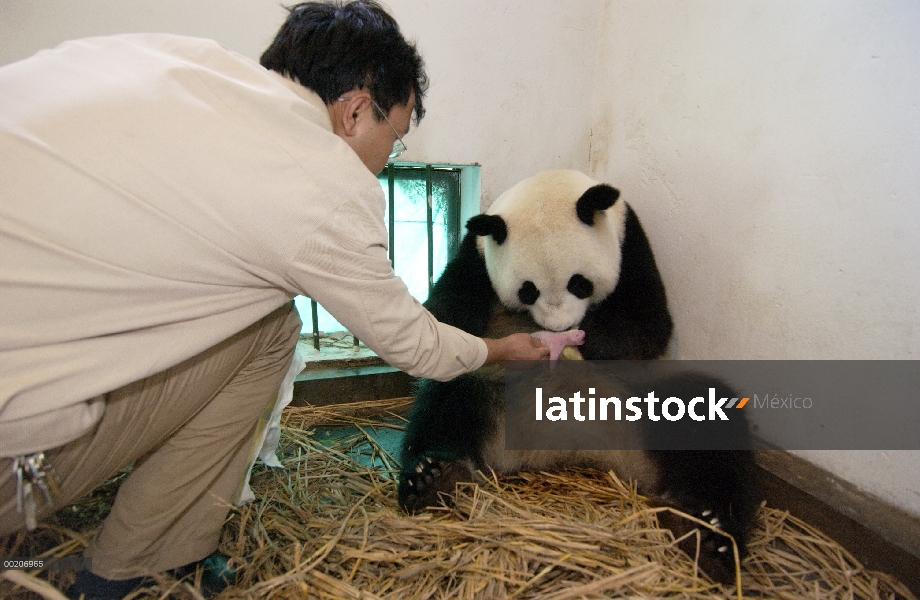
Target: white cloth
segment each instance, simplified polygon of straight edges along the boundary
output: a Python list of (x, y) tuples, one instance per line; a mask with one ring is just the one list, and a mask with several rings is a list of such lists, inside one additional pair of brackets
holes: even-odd
[(241, 505), (253, 501), (256, 497), (249, 484), (251, 473), (257, 459), (261, 460), (265, 465), (275, 468), (279, 468), (283, 466), (276, 454), (281, 432), (280, 422), (282, 410), (289, 405), (293, 398), (293, 390), (296, 377), (303, 369), (306, 363), (298, 348), (292, 355), (291, 364), (282, 382), (277, 396), (268, 404), (258, 422), (252, 445), (245, 475), (238, 495), (237, 504)]
[(488, 352), (483, 341), (436, 321), (393, 274), (386, 252), (385, 199), (376, 179), (332, 129), (329, 114), (321, 99), (309, 90), (211, 41), (160, 34), (136, 34), (73, 41), (0, 69), (0, 401), (0, 455), (31, 453), (66, 443), (93, 427), (104, 407), (85, 400), (153, 374), (200, 353), (251, 324), (300, 293), (314, 298), (387, 362), (416, 375), (446, 380), (482, 365)]

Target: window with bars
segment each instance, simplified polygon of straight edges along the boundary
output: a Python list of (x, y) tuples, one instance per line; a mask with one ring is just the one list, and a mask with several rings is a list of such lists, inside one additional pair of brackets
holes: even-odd
[[(388, 251), (396, 275), (402, 278), (412, 295), (424, 303), (431, 287), (459, 246), (462, 234), (462, 224), (471, 216), (479, 212), (479, 167), (472, 166), (402, 163), (390, 163), (378, 177), (387, 199), (386, 221), (389, 234)], [(348, 343), (357, 347), (359, 343), (321, 306), (309, 298), (299, 296), (294, 299), (304, 324), (302, 336), (312, 338), (313, 347), (319, 352), (325, 347)]]

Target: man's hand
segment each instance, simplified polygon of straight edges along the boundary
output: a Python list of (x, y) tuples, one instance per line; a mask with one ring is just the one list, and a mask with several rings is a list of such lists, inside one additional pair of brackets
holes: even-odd
[(543, 345), (542, 341), (526, 333), (516, 333), (500, 339), (484, 339), (488, 349), (488, 356), (485, 364), (501, 363), (507, 360), (542, 360), (548, 358), (550, 352), (549, 348)]

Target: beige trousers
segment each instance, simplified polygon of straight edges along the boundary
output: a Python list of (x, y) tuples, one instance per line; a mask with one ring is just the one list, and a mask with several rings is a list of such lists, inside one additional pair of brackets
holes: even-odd
[[(243, 478), (257, 420), (264, 407), (273, 401), (288, 367), (300, 332), (301, 321), (291, 302), (216, 346), (172, 368), (104, 395), (106, 406), (103, 417), (92, 431), (68, 444), (45, 453), (59, 480), (60, 498), (50, 507), (38, 493), (39, 519), (81, 498), (124, 466), (136, 465), (117, 493), (113, 508), (87, 550), (95, 574), (111, 579), (126, 579), (172, 569), (204, 558), (216, 550), (222, 527)], [(25, 527), (24, 516), (16, 511), (16, 488), (11, 459), (0, 459), (0, 536)]]

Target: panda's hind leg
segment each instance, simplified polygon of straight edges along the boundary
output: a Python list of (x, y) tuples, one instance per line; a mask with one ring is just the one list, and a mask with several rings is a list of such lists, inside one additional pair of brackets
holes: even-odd
[[(662, 451), (651, 453), (659, 464), (662, 491), (657, 504), (675, 508), (678, 512), (663, 511), (659, 513), (659, 521), (662, 526), (670, 529), (677, 540), (696, 529), (699, 533), (690, 535), (677, 545), (692, 557), (696, 556), (699, 541), (699, 564), (701, 569), (714, 580), (727, 584), (734, 582), (736, 567), (732, 539), (737, 543), (740, 559), (745, 557), (747, 540), (758, 510), (759, 500), (754, 474), (755, 468), (753, 454), (748, 451)], [(711, 527), (702, 526), (697, 521), (683, 517), (680, 512), (706, 523)]]
[[(685, 418), (674, 422), (643, 421), (643, 434), (649, 446), (648, 457), (656, 465), (657, 479), (654, 489), (648, 490), (666, 505), (694, 518), (689, 520), (671, 512), (659, 512), (659, 521), (679, 538), (695, 529), (699, 532), (689, 537), (678, 545), (691, 556), (697, 556), (697, 540), (699, 540), (699, 565), (712, 579), (725, 583), (732, 583), (736, 572), (733, 545), (727, 534), (736, 542), (741, 559), (745, 556), (747, 539), (757, 514), (761, 497), (748, 424), (742, 411), (732, 411), (731, 419), (698, 421)], [(669, 375), (649, 383), (661, 398), (692, 398), (712, 393), (719, 397), (740, 397), (738, 393), (725, 383), (706, 374), (690, 372)], [(686, 448), (711, 448), (703, 450), (691, 450)]]
[(418, 388), (403, 441), (398, 492), (399, 505), (406, 511), (412, 513), (449, 502), (452, 498), (457, 483), (475, 481), (474, 472), (485, 469), (482, 454), (483, 449), (495, 434), (501, 408), (500, 391), (495, 382), (479, 372), (445, 382), (422, 380)]

